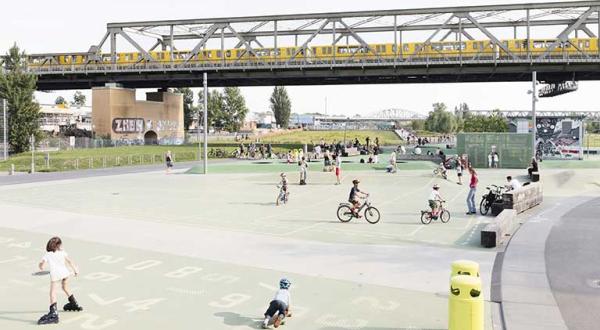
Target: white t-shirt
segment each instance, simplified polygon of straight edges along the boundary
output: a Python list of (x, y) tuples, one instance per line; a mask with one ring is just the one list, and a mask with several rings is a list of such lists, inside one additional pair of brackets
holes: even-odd
[(438, 191), (434, 189), (433, 188), (430, 194), (429, 199), (430, 200), (440, 200), (442, 199)]
[(341, 157), (339, 156), (337, 157), (336, 158), (335, 166), (341, 169)]
[(509, 182), (509, 186), (511, 187), (511, 190), (516, 190), (521, 188), (522, 186), (518, 180), (514, 179), (513, 179)]
[(287, 306), (291, 305), (290, 304), (290, 295), (289, 290), (285, 289), (279, 289), (276, 293), (274, 298), (273, 299), (273, 300), (277, 300), (283, 302)]
[(43, 256), (42, 260), (48, 264), (48, 268), (50, 272), (51, 281), (59, 281), (70, 276), (70, 272), (66, 265), (66, 260), (65, 260), (68, 255), (65, 251), (60, 250), (53, 252), (48, 252)]

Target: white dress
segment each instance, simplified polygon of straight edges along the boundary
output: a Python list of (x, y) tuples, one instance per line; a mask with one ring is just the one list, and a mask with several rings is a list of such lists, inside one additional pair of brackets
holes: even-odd
[(70, 276), (70, 272), (67, 267), (65, 258), (67, 257), (67, 252), (59, 250), (55, 252), (47, 252), (42, 259), (44, 261), (48, 264), (50, 273), (51, 281), (53, 282), (62, 280)]

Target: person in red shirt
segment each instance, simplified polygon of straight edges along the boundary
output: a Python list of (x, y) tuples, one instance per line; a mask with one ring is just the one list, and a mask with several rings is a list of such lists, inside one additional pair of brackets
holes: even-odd
[(478, 179), (476, 171), (471, 167), (468, 168), (469, 172), (471, 176), (469, 185), (470, 189), (467, 197), (467, 201), (468, 211), (466, 214), (469, 215), (476, 214), (476, 207), (475, 200), (476, 190), (478, 182)]

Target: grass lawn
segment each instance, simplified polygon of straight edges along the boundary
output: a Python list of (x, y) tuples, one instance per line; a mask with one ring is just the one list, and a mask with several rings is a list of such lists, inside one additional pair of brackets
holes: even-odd
[(327, 143), (331, 143), (334, 141), (344, 141), (344, 136), (346, 136), (346, 141), (353, 140), (357, 137), (361, 144), (365, 144), (366, 137), (370, 137), (372, 143), (374, 143), (376, 137), (378, 137), (380, 145), (398, 145), (403, 143), (393, 131), (366, 131), (349, 130), (345, 132), (342, 130), (338, 131), (294, 131), (287, 133), (269, 135), (262, 138), (262, 141), (268, 143), (295, 143), (308, 144), (319, 143), (322, 138)]

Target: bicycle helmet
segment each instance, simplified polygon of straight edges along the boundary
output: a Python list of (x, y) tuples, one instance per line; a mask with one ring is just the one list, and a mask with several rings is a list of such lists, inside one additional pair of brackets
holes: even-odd
[(440, 188), (441, 187), (437, 184), (434, 184), (433, 187), (433, 189), (437, 189), (436, 190)]
[(280, 175), (282, 177), (286, 177), (286, 175), (283, 171)]
[(357, 184), (361, 182), (357, 179), (354, 179), (352, 182), (353, 184)]
[(291, 282), (286, 278), (282, 278), (279, 283), (280, 289), (289, 289), (290, 285), (291, 287)]

